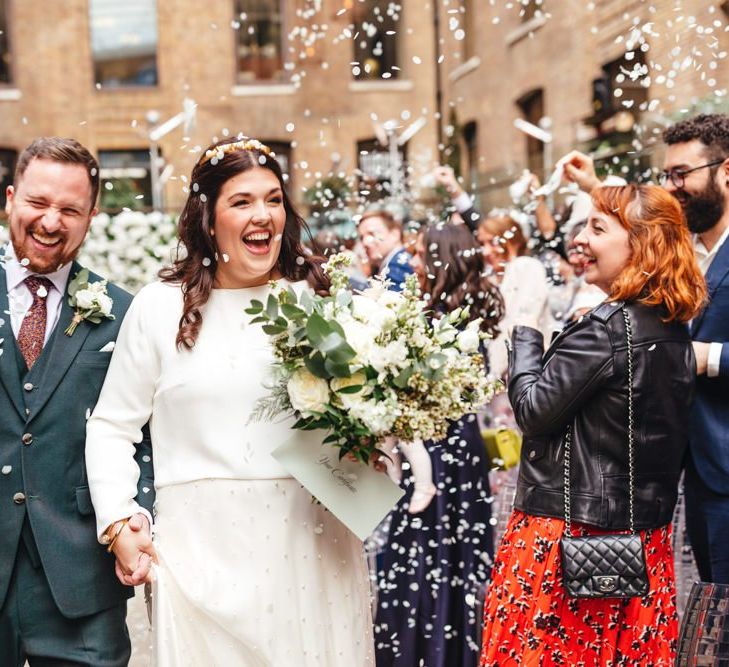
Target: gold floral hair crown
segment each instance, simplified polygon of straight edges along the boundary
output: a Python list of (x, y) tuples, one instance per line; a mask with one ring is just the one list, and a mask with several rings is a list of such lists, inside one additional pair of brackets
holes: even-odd
[(209, 161), (215, 160), (214, 164), (223, 159), (226, 154), (239, 151), (250, 151), (255, 150), (275, 159), (275, 154), (268, 146), (257, 140), (246, 137), (244, 137), (237, 141), (221, 145), (207, 151), (200, 160), (199, 165), (202, 165)]

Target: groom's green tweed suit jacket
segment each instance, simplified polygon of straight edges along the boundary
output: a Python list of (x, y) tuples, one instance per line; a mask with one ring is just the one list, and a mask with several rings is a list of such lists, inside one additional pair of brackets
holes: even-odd
[[(99, 325), (82, 321), (71, 337), (64, 333), (73, 316), (73, 310), (64, 294), (59, 320), (41, 355), (28, 373), (11, 328), (5, 270), (0, 269), (0, 408), (0, 608), (6, 597), (26, 517), (46, 576), (55, 602), (63, 615), (70, 618), (85, 616), (118, 604), (133, 595), (133, 588), (119, 584), (114, 572), (114, 560), (97, 541), (95, 519), (86, 477), (85, 458), (86, 421), (97, 401), (112, 353), (99, 351), (115, 339), (132, 296), (114, 285), (108, 285), (108, 294), (113, 300), (114, 320), (104, 319)], [(145, 427), (145, 438), (137, 447), (137, 458), (141, 471), (138, 502), (151, 511), (154, 496), (150, 441)], [(82, 268), (74, 262), (69, 280)], [(91, 274), (90, 281), (100, 280), (99, 276)]]

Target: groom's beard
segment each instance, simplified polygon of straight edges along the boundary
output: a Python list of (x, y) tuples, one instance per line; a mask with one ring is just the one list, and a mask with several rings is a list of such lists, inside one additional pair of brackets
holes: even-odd
[(677, 196), (686, 216), (688, 228), (691, 232), (701, 234), (713, 228), (723, 216), (726, 206), (723, 194), (712, 178), (705, 189), (697, 194), (690, 194), (683, 190), (677, 191)]

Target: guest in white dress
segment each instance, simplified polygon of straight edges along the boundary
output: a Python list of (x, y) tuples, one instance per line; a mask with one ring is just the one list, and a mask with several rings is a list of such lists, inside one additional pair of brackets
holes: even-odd
[(539, 260), (528, 255), (527, 242), (519, 223), (508, 215), (493, 215), (481, 220), (477, 232), (478, 239), (482, 246), (484, 260), (498, 282), (505, 306), (505, 315), (499, 326), (501, 333), (488, 343), (487, 350), (491, 373), (497, 377), (504, 377), (507, 369), (507, 355), (505, 341), (511, 336), (511, 330), (516, 322), (530, 322), (532, 326), (542, 332), (545, 341), (550, 341), (554, 326), (549, 306), (549, 284), (545, 267)]
[[(270, 422), (249, 419), (258, 399), (269, 393), (272, 352), (267, 336), (245, 311), (252, 299), (266, 300), (272, 280), (307, 290), (306, 280), (318, 290), (327, 290), (326, 279), (314, 257), (307, 256), (300, 242), (303, 220), (295, 213), (286, 194), (280, 168), (269, 148), (257, 142), (238, 138), (213, 144), (193, 169), (189, 196), (179, 222), (179, 236), (188, 253), (162, 274), (162, 282), (146, 286), (134, 300), (121, 329), (100, 399), (88, 423), (86, 459), (100, 542), (112, 540), (119, 578), (127, 584), (153, 579), (153, 626), (156, 664), (234, 667), (362, 667), (374, 665), (368, 577), (361, 542), (310, 496), (271, 456), (272, 450), (297, 434), (289, 417)], [(157, 496), (153, 542), (134, 516), (139, 510), (134, 500), (139, 472), (132, 455), (145, 422), (150, 421)]]

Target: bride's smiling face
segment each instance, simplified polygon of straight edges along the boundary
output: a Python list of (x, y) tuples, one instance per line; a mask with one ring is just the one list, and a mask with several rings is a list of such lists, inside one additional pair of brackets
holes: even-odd
[(232, 177), (223, 184), (215, 205), (215, 220), (213, 231), (218, 251), (218, 261), (215, 276), (215, 286), (222, 288), (241, 288), (265, 284), (268, 280), (280, 277), (275, 270), (279, 256), (286, 218), (283, 195), (280, 184), (274, 172), (262, 167), (255, 167)]

